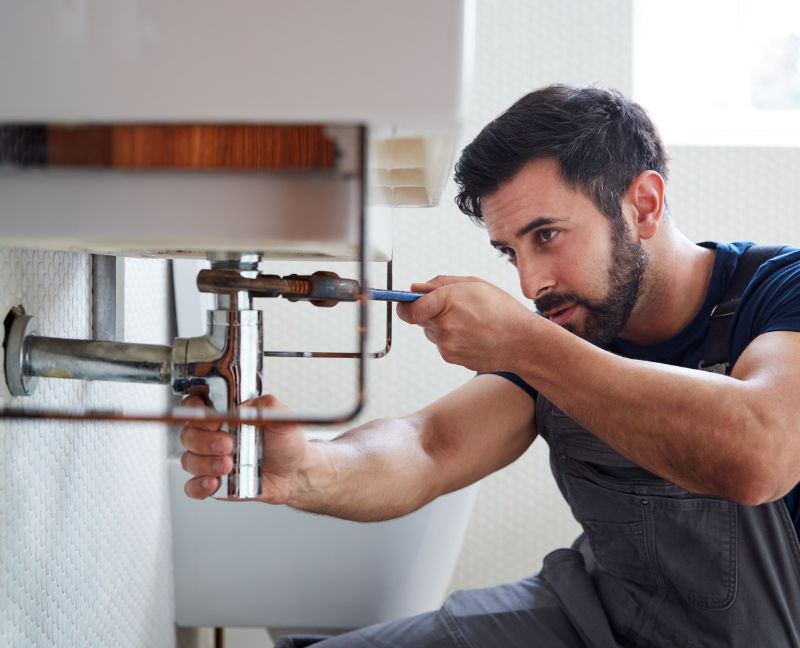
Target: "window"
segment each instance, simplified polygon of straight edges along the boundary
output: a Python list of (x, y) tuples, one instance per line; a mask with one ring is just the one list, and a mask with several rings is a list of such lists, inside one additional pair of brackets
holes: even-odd
[(633, 98), (648, 110), (657, 124), (666, 143), (674, 145), (800, 146), (800, 3), (796, 0), (634, 0)]

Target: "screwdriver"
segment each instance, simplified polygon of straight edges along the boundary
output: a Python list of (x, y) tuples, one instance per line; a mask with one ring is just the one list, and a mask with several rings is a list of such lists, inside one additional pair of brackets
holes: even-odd
[(367, 295), (369, 299), (383, 301), (406, 302), (414, 302), (426, 293), (420, 293), (404, 291), (370, 289)]

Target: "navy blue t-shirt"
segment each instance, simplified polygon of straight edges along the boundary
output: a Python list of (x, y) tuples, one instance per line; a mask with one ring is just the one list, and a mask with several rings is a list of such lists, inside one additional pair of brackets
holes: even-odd
[[(761, 334), (773, 331), (800, 331), (800, 249), (787, 247), (780, 255), (768, 261), (761, 266), (746, 290), (735, 312), (731, 325), (728, 352), (729, 361), (732, 366), (752, 340)], [(707, 295), (701, 309), (685, 329), (670, 339), (651, 345), (635, 345), (616, 338), (609, 346), (609, 351), (624, 357), (696, 369), (705, 354), (706, 340), (709, 332), (711, 311), (720, 302), (742, 252), (754, 244), (750, 242), (737, 242), (730, 244), (718, 243), (716, 257)], [(800, 538), (800, 486), (796, 486), (784, 499)], [(498, 372), (535, 397), (536, 391), (515, 374)]]

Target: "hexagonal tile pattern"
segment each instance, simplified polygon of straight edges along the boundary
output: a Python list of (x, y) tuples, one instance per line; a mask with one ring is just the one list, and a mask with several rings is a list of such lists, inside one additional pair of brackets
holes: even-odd
[[(171, 536), (165, 467), (166, 445), (164, 426), (24, 420), (0, 422), (0, 646), (173, 646), (175, 641), (171, 565)], [(0, 286), (3, 316), (11, 306), (21, 305), (39, 320), (42, 335), (85, 339), (91, 336), (91, 262), (87, 255), (24, 250), (0, 249)], [(4, 381), (0, 381), (3, 404), (56, 409), (113, 409), (132, 401), (152, 402), (154, 396), (168, 403), (164, 387), (157, 395), (140, 387), (45, 378), (32, 398), (16, 399), (9, 395)], [(166, 265), (146, 267), (129, 270), (130, 310), (147, 312), (149, 316), (133, 328), (140, 335), (160, 338), (146, 341), (161, 342), (160, 329), (166, 327)]]

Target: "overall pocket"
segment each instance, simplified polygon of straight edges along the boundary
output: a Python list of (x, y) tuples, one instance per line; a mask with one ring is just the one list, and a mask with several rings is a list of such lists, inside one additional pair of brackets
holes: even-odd
[(738, 576), (737, 525), (737, 505), (733, 502), (694, 495), (664, 480), (647, 484), (609, 478), (582, 464), (573, 468), (567, 479), (573, 512), (582, 525), (599, 567), (613, 576), (652, 587), (672, 587), (684, 601), (699, 609), (713, 611), (728, 608), (735, 600)]
[(658, 578), (648, 552), (646, 523), (641, 510), (640, 499), (633, 494), (621, 492), (607, 488), (596, 483), (573, 475), (568, 477), (569, 491), (575, 516), (581, 524), (598, 565), (606, 572), (613, 576), (653, 587), (658, 587)]
[(735, 600), (738, 578), (737, 521), (737, 504), (729, 501), (695, 496), (684, 498), (652, 496), (650, 500), (649, 522), (659, 568), (666, 580), (670, 582), (684, 600), (698, 608), (711, 611), (726, 609)]

